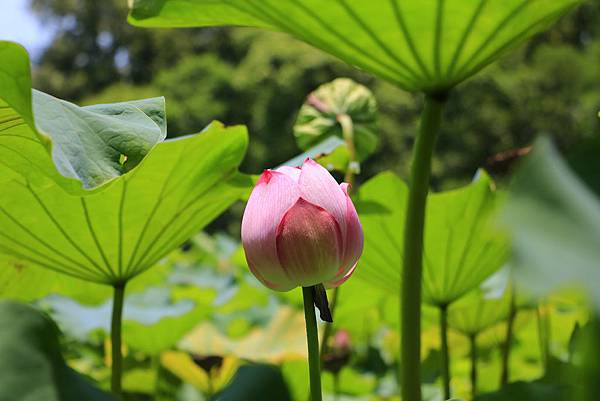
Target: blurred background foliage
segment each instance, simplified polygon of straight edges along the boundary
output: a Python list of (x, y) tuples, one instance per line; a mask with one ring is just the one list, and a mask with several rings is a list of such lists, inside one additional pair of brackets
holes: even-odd
[[(281, 34), (240, 28), (183, 29), (138, 29), (126, 24), (127, 6), (125, 0), (31, 0), (31, 8), (42, 21), (54, 27), (54, 38), (34, 62), (34, 87), (82, 105), (157, 96), (166, 96), (170, 138), (199, 131), (212, 120), (249, 125), (250, 147), (241, 170), (255, 174), (300, 154), (293, 135), (295, 119), (308, 93), (338, 77), (349, 77), (373, 91), (379, 107), (379, 143), (376, 152), (362, 164), (358, 184), (387, 169), (406, 179), (422, 100), (346, 65), (321, 52)], [(248, 272), (237, 240), (243, 204), (239, 204), (212, 224), (208, 235), (200, 234), (154, 269), (133, 281), (125, 312), (125, 388), (128, 400), (201, 400), (215, 394), (222, 400), (261, 400), (261, 390), (268, 386), (276, 400), (306, 400), (308, 395), (303, 326), (297, 315), (302, 301), (297, 291), (282, 294), (266, 292)], [(484, 167), (501, 187), (507, 182), (517, 156), (526, 153), (536, 135), (548, 134), (564, 153), (577, 152), (588, 139), (600, 136), (600, 0), (589, 1), (554, 27), (457, 88), (449, 102), (433, 165), (433, 189), (445, 190), (469, 183), (478, 167)], [(519, 299), (511, 301), (506, 292), (491, 298), (478, 288), (450, 309), (450, 345), (453, 394), (470, 399), (472, 389), (469, 381), (471, 340), (478, 344), (478, 392), (498, 390), (502, 371), (502, 347), (511, 313), (514, 333), (510, 370), (511, 385), (502, 390), (514, 399), (570, 399), (560, 392), (563, 365), (577, 356), (574, 339), (589, 316), (582, 296), (575, 291), (556, 292), (539, 305)], [(336, 311), (336, 328), (348, 331), (352, 345), (349, 357), (331, 343), (334, 356), (342, 358), (348, 368), (324, 373), (324, 392), (342, 394), (339, 400), (397, 400), (396, 368), (398, 351), (398, 301), (358, 277), (345, 283)], [(105, 289), (91, 284), (82, 284), (68, 277), (51, 277), (49, 271), (27, 276), (8, 269), (0, 270), (0, 290), (5, 297), (39, 301), (66, 334), (61, 339), (68, 364), (107, 387), (111, 361), (107, 358)], [(437, 309), (424, 305), (423, 340), (424, 384), (426, 400), (440, 400), (440, 347)], [(505, 399), (503, 394), (477, 398), (483, 400)]]

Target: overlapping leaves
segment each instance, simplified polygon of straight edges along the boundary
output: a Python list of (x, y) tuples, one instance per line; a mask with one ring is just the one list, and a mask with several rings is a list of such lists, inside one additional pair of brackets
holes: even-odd
[[(433, 305), (443, 305), (451, 303), (478, 286), (503, 265), (508, 253), (508, 240), (491, 225), (493, 214), (497, 207), (499, 194), (493, 190), (490, 178), (481, 171), (473, 183), (457, 190), (429, 195), (426, 219), (423, 281), (423, 293), (424, 301)], [(400, 288), (404, 216), (408, 188), (399, 178), (391, 173), (382, 173), (364, 184), (358, 193), (356, 204), (365, 233), (365, 249), (356, 276), (392, 293), (397, 294)]]
[(139, 26), (180, 27), (223, 25), (253, 26), (285, 32), (410, 91), (431, 91), (448, 89), (472, 75), (496, 59), (506, 51), (547, 27), (567, 11), (579, 4), (580, 0), (439, 0), (417, 1), (383, 0), (367, 1), (333, 0), (228, 0), (224, 1), (204, 0), (185, 2), (174, 0), (134, 0), (130, 20)]
[[(25, 50), (15, 43), (0, 41), (0, 156), (1, 182), (22, 176), (34, 185), (43, 186), (49, 183), (56, 183), (70, 192), (82, 194), (118, 177), (137, 166), (154, 146), (166, 137), (166, 124), (164, 98), (159, 98), (112, 104), (81, 107), (32, 89), (28, 56)], [(10, 194), (3, 189), (3, 196)]]
[(9, 257), (9, 268), (25, 269), (33, 266), (44, 267), (90, 281), (112, 284), (125, 281), (144, 271), (211, 221), (242, 195), (249, 186), (238, 177), (237, 168), (243, 157), (247, 141), (246, 129), (242, 127), (224, 128), (220, 123), (213, 123), (200, 134), (158, 144), (134, 171), (118, 178), (104, 191), (86, 196), (70, 196), (56, 184), (41, 188), (19, 180), (4, 183), (4, 190), (11, 194), (0, 199), (0, 252)]

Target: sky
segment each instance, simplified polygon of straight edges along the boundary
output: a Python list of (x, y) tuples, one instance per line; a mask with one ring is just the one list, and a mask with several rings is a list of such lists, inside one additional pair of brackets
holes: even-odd
[(2, 10), (0, 13), (0, 40), (8, 40), (17, 42), (24, 46), (33, 58), (39, 56), (40, 52), (51, 41), (52, 30), (48, 27), (43, 25), (29, 9), (29, 0), (1, 0), (2, 4)]

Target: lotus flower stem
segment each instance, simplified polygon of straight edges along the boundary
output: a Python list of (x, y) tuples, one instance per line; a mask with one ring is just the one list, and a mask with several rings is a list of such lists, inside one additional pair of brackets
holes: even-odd
[(440, 311), (440, 324), (441, 346), (442, 371), (444, 400), (448, 400), (451, 398), (450, 389), (451, 374), (450, 371), (450, 362), (448, 342), (448, 305), (442, 305), (439, 307)]
[(311, 401), (322, 401), (320, 367), (319, 345), (318, 336), (317, 324), (314, 306), (314, 297), (312, 287), (302, 287), (303, 294), (308, 350), (309, 373), (310, 381), (310, 387)]
[(125, 289), (125, 283), (114, 284), (113, 307), (112, 313), (111, 334), (112, 368), (111, 385), (111, 392), (120, 398), (122, 391), (121, 380), (122, 382), (122, 354), (121, 350), (122, 346), (122, 318)]
[(478, 357), (477, 342), (477, 334), (471, 334), (469, 337), (470, 345), (470, 349), (471, 371), (470, 370), (471, 389), (472, 399), (474, 399), (477, 393), (477, 361)]
[(420, 128), (413, 152), (412, 166), (409, 196), (406, 215), (404, 239), (404, 263), (401, 279), (400, 319), (401, 323), (401, 397), (403, 401), (421, 401), (420, 370), (420, 360), (421, 346), (420, 342), (421, 326), (421, 293), (423, 242), (425, 212), (433, 150), (441, 122), (443, 108), (446, 96), (425, 95), (425, 107), (422, 114)]
[(506, 337), (503, 345), (502, 356), (502, 366), (500, 383), (500, 387), (505, 386), (509, 381), (509, 376), (510, 354), (514, 333), (514, 323), (517, 313), (514, 285), (511, 289), (510, 300), (509, 313), (507, 319), (507, 326)]

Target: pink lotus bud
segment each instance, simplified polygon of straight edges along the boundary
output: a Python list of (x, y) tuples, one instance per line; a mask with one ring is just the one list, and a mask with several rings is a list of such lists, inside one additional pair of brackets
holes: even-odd
[(339, 185), (327, 170), (311, 159), (306, 159), (302, 168), (282, 167), (276, 170), (265, 170), (248, 200), (242, 222), (241, 235), (247, 261), (252, 272), (265, 286), (278, 291), (288, 291), (298, 286), (308, 287), (322, 283), (327, 287), (335, 287), (341, 284), (353, 273), (363, 248), (363, 232), (355, 208), (347, 192), (348, 184)]

